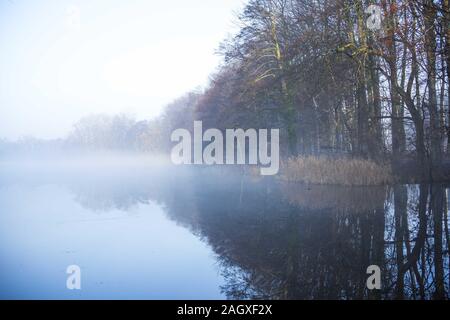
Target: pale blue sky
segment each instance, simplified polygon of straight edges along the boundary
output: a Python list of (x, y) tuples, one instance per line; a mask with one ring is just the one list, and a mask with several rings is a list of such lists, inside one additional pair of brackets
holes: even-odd
[(151, 118), (159, 114), (163, 106), (184, 93), (207, 83), (208, 77), (220, 62), (220, 57), (214, 54), (220, 42), (231, 32), (235, 31), (235, 15), (243, 6), (243, 0), (74, 0), (70, 1), (42, 0), (0, 0), (0, 137), (15, 139), (30, 135), (42, 138), (62, 137), (70, 130), (72, 123), (81, 117), (93, 113), (116, 113), (123, 112), (134, 114), (137, 119)]

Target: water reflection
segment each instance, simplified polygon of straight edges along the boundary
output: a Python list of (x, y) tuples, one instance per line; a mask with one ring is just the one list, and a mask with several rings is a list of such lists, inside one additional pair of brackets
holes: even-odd
[[(98, 172), (83, 179), (75, 179), (70, 175), (46, 176), (46, 183), (68, 184), (77, 202), (86, 208), (100, 214), (104, 211), (115, 209), (126, 211), (139, 204), (153, 202), (160, 203), (168, 217), (189, 230), (208, 244), (216, 254), (224, 282), (220, 289), (226, 297), (236, 299), (443, 299), (449, 298), (450, 279), (449, 272), (449, 244), (447, 187), (441, 184), (367, 188), (347, 188), (285, 184), (270, 178), (257, 181), (244, 178), (238, 174), (223, 174), (209, 170), (187, 171), (175, 171), (170, 169), (154, 172), (126, 172), (102, 175)], [(366, 267), (374, 264), (380, 266), (382, 271), (382, 289), (371, 291), (366, 288)]]

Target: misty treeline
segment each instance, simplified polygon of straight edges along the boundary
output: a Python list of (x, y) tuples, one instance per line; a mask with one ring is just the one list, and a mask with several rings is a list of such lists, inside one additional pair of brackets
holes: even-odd
[(150, 120), (136, 120), (134, 116), (126, 113), (114, 115), (102, 114), (94, 114), (83, 117), (74, 123), (66, 137), (57, 139), (46, 140), (28, 136), (23, 137), (14, 142), (0, 138), (0, 155), (13, 155), (46, 154), (58, 154), (62, 151), (75, 151), (98, 152), (106, 151), (129, 152), (156, 154), (166, 153), (170, 152), (172, 145), (170, 138), (172, 131), (177, 128), (192, 127), (194, 116), (194, 107), (200, 96), (200, 93), (188, 93), (165, 107), (164, 112), (157, 118)]
[[(237, 35), (222, 44), (220, 50), (225, 59), (222, 68), (212, 78), (210, 87), (199, 98), (194, 108), (194, 116), (201, 119), (211, 127), (281, 127), (284, 155), (311, 154), (349, 154), (378, 161), (389, 159), (399, 162), (404, 159), (416, 159), (422, 168), (439, 167), (449, 149), (449, 117), (450, 39), (450, 16), (448, 0), (437, 1), (425, 0), (401, 1), (385, 0), (379, 1), (317, 0), (251, 0), (239, 17), (241, 28)], [(366, 11), (371, 4), (378, 5), (383, 16), (380, 30), (370, 30), (366, 24), (370, 16)]]
[(38, 154), (46, 154), (59, 153), (63, 151), (73, 150), (77, 151), (82, 150), (89, 152), (98, 151), (153, 151), (151, 143), (147, 141), (153, 141), (156, 136), (152, 136), (152, 140), (146, 138), (153, 133), (154, 127), (149, 121), (136, 121), (131, 115), (121, 114), (113, 116), (104, 114), (94, 114), (82, 118), (74, 124), (72, 129), (68, 135), (64, 138), (48, 140), (38, 139), (31, 136), (26, 136), (21, 138), (15, 142), (11, 142), (6, 140), (0, 141), (0, 148), (1, 154), (6, 155), (13, 154), (17, 155)]
[[(205, 127), (224, 128), (280, 128), (283, 154), (287, 156), (302, 154), (349, 154), (378, 161), (389, 159), (399, 162), (407, 158), (415, 158), (422, 168), (433, 167), (438, 168), (448, 151), (450, 112), (449, 104), (450, 54), (450, 13), (448, 0), (379, 1), (319, 0), (250, 0), (239, 17), (240, 32), (221, 43), (219, 52), (225, 57), (222, 66), (211, 78), (209, 87), (201, 93), (190, 93), (168, 107), (164, 115), (149, 126), (153, 131), (147, 135), (146, 143), (154, 146), (154, 140), (160, 141), (166, 150), (169, 144), (170, 132), (175, 128), (191, 128), (193, 120), (203, 120)], [(382, 13), (382, 23), (380, 30), (370, 30), (366, 24), (371, 15), (365, 12), (371, 4), (378, 5)]]
[[(449, 134), (450, 24), (449, 1), (414, 0), (406, 1), (384, 0), (380, 1), (318, 0), (251, 0), (239, 17), (241, 28), (239, 34), (220, 45), (226, 62), (221, 70), (213, 77), (210, 88), (201, 96), (196, 106), (196, 113), (212, 127), (268, 127), (279, 126), (283, 130), (285, 155), (303, 154), (346, 153), (375, 160), (416, 158), (422, 167), (438, 167), (448, 151)], [(365, 12), (371, 4), (378, 5), (383, 16), (380, 30), (369, 30), (367, 22), (371, 17)]]
[[(204, 127), (224, 128), (280, 128), (281, 149), (284, 156), (332, 154), (347, 155), (379, 161), (393, 160), (397, 163), (413, 158), (426, 175), (430, 171), (425, 168), (439, 168), (450, 149), (450, 110), (449, 106), (450, 86), (450, 21), (449, 0), (382, 0), (378, 1), (324, 0), (250, 0), (238, 17), (239, 31), (220, 45), (219, 52), (224, 57), (222, 65), (211, 77), (208, 87), (200, 92), (191, 92), (167, 106), (163, 115), (154, 120), (138, 122), (124, 115), (112, 116), (99, 115), (86, 117), (76, 123), (70, 135), (58, 143), (92, 148), (123, 149), (147, 152), (168, 152), (171, 146), (170, 133), (177, 128), (192, 128), (193, 120), (202, 120)], [(370, 30), (366, 22), (372, 18), (366, 11), (373, 3), (381, 8), (382, 20), (380, 29)]]

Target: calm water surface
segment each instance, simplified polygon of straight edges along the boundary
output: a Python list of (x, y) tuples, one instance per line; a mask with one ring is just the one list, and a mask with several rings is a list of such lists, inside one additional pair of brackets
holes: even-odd
[[(293, 185), (269, 179), (245, 178), (240, 174), (203, 170), (192, 171), (167, 168), (152, 169), (139, 167), (120, 169), (107, 167), (45, 168), (33, 166), (5, 166), (0, 174), (0, 297), (13, 299), (82, 298), (192, 299), (249, 298), (284, 299), (419, 299), (448, 298), (450, 284), (448, 242), (447, 188), (443, 185), (419, 185), (367, 188), (347, 188)], [(382, 290), (374, 292), (366, 289), (366, 267), (373, 264), (380, 265), (382, 272)], [(82, 272), (82, 290), (66, 290), (66, 267), (73, 264), (79, 265)]]

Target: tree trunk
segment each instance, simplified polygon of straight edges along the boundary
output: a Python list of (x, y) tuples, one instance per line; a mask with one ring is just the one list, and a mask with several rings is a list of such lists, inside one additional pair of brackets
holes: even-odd
[(439, 115), (436, 91), (436, 34), (435, 30), (436, 10), (432, 0), (427, 0), (424, 5), (425, 7), (424, 17), (425, 33), (425, 46), (427, 62), (427, 75), (428, 97), (428, 107), (430, 115), (430, 129), (431, 151), (431, 169), (435, 172), (439, 168), (441, 160), (441, 138), (439, 122)]

